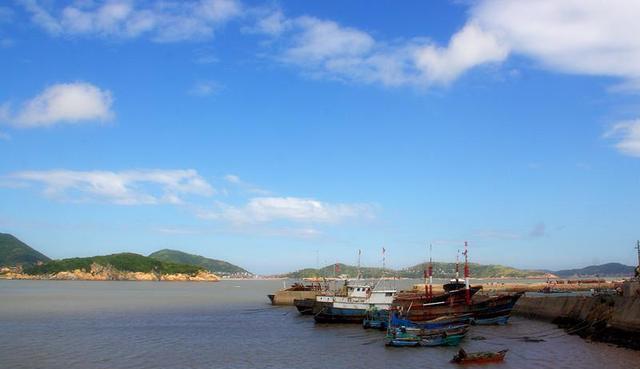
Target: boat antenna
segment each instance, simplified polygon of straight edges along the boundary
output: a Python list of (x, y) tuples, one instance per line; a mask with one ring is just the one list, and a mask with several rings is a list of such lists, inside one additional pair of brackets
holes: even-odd
[(385, 253), (386, 251), (384, 247), (382, 247), (382, 274), (384, 278), (385, 270), (385, 264), (386, 260), (385, 257)]
[(429, 296), (429, 300), (431, 300), (433, 296), (433, 292), (432, 285), (433, 280), (432, 275), (433, 275), (432, 256), (432, 246), (430, 243), (429, 248), (429, 264), (428, 268), (429, 286), (428, 285), (429, 290), (428, 294)]
[(465, 248), (464, 254), (465, 258), (464, 274), (465, 280), (465, 301), (467, 305), (470, 305), (471, 299), (469, 281), (469, 275), (468, 254), (468, 244), (466, 240), (464, 244)]

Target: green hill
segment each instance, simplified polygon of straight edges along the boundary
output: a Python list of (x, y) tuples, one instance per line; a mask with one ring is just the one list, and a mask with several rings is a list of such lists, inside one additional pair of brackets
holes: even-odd
[(35, 264), (39, 262), (45, 262), (50, 260), (48, 257), (37, 251), (10, 234), (0, 233), (0, 266), (10, 266), (23, 265), (25, 266)]
[(238, 266), (232, 264), (225, 261), (208, 258), (198, 255), (191, 254), (175, 250), (167, 249), (163, 249), (149, 255), (149, 257), (160, 261), (187, 264), (201, 267), (217, 275), (240, 275), (245, 276), (253, 274)]
[(617, 263), (607, 263), (607, 264), (587, 266), (587, 267), (576, 269), (559, 270), (553, 273), (562, 277), (585, 276), (584, 277), (588, 276), (593, 277), (597, 276), (602, 277), (625, 276), (633, 275), (635, 267)]
[[(499, 277), (522, 278), (530, 276), (540, 276), (546, 274), (542, 271), (534, 270), (523, 270), (501, 265), (469, 263), (469, 268), (471, 276), (477, 278), (494, 278)], [(455, 263), (449, 263), (433, 262), (433, 275), (437, 278), (449, 278), (455, 275)], [(422, 263), (399, 271), (399, 275), (403, 277), (414, 278), (422, 278), (425, 268), (425, 263)], [(460, 274), (462, 277), (464, 266), (462, 262), (460, 265)]]
[[(471, 276), (477, 278), (504, 277), (521, 278), (535, 275), (539, 276), (545, 273), (541, 271), (522, 270), (500, 265), (484, 265), (472, 263), (469, 264)], [(339, 268), (339, 272), (335, 273), (333, 264), (320, 269), (310, 268), (303, 269), (283, 275), (287, 278), (331, 277), (335, 275), (346, 275), (351, 278), (356, 277), (358, 268), (354, 266), (342, 264), (338, 264)], [(391, 276), (397, 276), (407, 278), (422, 278), (424, 274), (425, 264), (423, 263), (401, 270), (386, 270), (386, 275)], [(433, 274), (435, 278), (452, 278), (455, 274), (455, 263), (445, 263), (433, 262)], [(382, 276), (382, 269), (375, 267), (360, 267), (363, 278), (376, 278)], [(461, 263), (460, 268), (460, 275), (463, 275), (463, 266)]]
[[(338, 263), (336, 269), (334, 264), (329, 265), (320, 269), (310, 268), (303, 269), (283, 275), (290, 278), (302, 278), (325, 277), (333, 277), (339, 275), (346, 275), (353, 279), (358, 275), (358, 270), (357, 266), (354, 266)], [(360, 270), (363, 278), (376, 278), (382, 276), (382, 268), (372, 267), (361, 267)], [(387, 275), (394, 275), (394, 271), (387, 270)]]
[(72, 271), (78, 269), (89, 272), (93, 263), (105, 266), (110, 266), (119, 271), (136, 272), (156, 272), (160, 274), (171, 274), (180, 273), (194, 275), (204, 268), (191, 265), (164, 262), (148, 257), (133, 253), (120, 253), (111, 255), (77, 258), (72, 258), (57, 260), (53, 260), (40, 265), (34, 265), (25, 269), (25, 273), (34, 275), (58, 273), (64, 271)]

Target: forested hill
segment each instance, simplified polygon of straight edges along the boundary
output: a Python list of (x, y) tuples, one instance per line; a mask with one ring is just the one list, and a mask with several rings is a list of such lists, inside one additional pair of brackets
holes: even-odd
[(226, 275), (249, 276), (253, 274), (238, 266), (222, 260), (208, 258), (198, 255), (191, 254), (176, 250), (167, 249), (163, 249), (148, 255), (150, 257), (160, 261), (187, 264), (201, 267), (217, 275)]
[(0, 233), (0, 266), (10, 266), (23, 265), (25, 266), (35, 264), (39, 262), (45, 262), (50, 260), (47, 256), (37, 251), (14, 236), (6, 233)]

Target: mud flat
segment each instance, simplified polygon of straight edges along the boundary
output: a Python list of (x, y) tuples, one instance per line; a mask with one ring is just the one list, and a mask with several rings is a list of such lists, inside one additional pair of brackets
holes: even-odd
[(623, 295), (599, 296), (553, 296), (553, 294), (546, 296), (525, 296), (520, 299), (513, 310), (514, 314), (529, 318), (541, 319), (553, 322), (564, 328), (570, 333), (577, 334), (584, 338), (611, 343), (630, 348), (640, 350), (640, 288), (640, 281), (625, 283)]

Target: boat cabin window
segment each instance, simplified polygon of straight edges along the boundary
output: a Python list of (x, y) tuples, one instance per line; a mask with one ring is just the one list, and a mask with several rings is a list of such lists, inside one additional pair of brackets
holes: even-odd
[(385, 296), (389, 297), (393, 295), (391, 292), (387, 292), (386, 294), (385, 292)]

